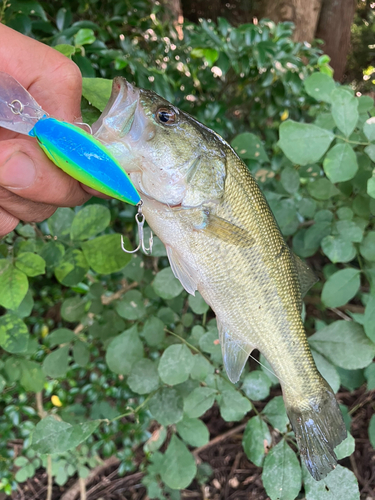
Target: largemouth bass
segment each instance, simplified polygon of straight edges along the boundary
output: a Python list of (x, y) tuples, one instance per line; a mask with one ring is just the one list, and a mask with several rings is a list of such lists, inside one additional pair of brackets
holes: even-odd
[(301, 317), (302, 296), (316, 280), (309, 267), (291, 252), (260, 189), (246, 166), (227, 143), (217, 134), (151, 91), (135, 88), (120, 77), (113, 82), (112, 95), (102, 115), (93, 127), (95, 136), (108, 147), (129, 175), (144, 202), (143, 209), (148, 224), (165, 244), (171, 267), (175, 275), (190, 294), (198, 290), (216, 315), (225, 368), (231, 382), (236, 383), (252, 350), (257, 349), (265, 356), (281, 383), (286, 410), (295, 434), (301, 455), (311, 475), (317, 480), (324, 478), (338, 463), (333, 449), (348, 435), (332, 389), (317, 370), (310, 351)]

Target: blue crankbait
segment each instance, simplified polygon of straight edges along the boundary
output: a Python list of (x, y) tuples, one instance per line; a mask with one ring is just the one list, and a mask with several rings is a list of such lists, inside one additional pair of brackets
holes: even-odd
[(10, 75), (0, 72), (0, 126), (19, 133), (36, 137), (40, 146), (51, 161), (72, 177), (86, 185), (102, 193), (133, 205), (138, 205), (141, 199), (131, 180), (115, 158), (111, 154), (99, 141), (77, 126), (51, 118), (41, 107), (21, 84)]

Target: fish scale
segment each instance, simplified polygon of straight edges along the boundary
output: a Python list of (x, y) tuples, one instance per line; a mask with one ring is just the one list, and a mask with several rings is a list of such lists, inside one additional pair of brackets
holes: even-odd
[[(287, 246), (265, 198), (252, 175), (230, 146), (218, 135), (153, 92), (135, 88), (120, 77), (114, 81), (110, 103), (93, 128), (97, 137), (114, 151), (124, 169), (128, 171), (143, 200), (143, 212), (151, 228), (165, 244), (172, 270), (188, 292), (194, 294), (197, 289), (216, 314), (224, 364), (231, 382), (237, 382), (249, 355), (255, 347), (265, 356), (281, 383), (286, 410), (296, 436), (302, 459), (313, 477), (319, 481), (335, 468), (337, 461), (333, 450), (346, 436), (346, 429), (332, 389), (317, 370), (310, 351), (301, 316), (302, 296), (316, 280), (311, 271)], [(120, 136), (118, 131), (124, 128), (126, 123), (126, 132)]]

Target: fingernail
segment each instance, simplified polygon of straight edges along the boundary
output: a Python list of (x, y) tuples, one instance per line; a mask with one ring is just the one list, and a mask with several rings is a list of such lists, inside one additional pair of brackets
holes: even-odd
[(16, 189), (26, 188), (32, 185), (36, 176), (36, 170), (35, 165), (31, 158), (25, 154), (20, 152), (15, 152), (0, 168), (0, 185), (7, 188)]

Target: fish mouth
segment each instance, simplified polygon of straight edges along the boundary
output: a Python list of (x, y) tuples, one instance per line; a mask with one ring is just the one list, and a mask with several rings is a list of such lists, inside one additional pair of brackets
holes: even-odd
[(140, 137), (142, 130), (143, 120), (137, 119), (140, 93), (139, 89), (134, 87), (122, 77), (117, 77), (113, 80), (111, 96), (105, 108), (99, 118), (92, 126), (93, 136), (106, 146), (117, 160), (123, 165), (124, 169), (128, 172), (132, 170), (130, 163), (132, 158), (130, 143), (136, 141)]

